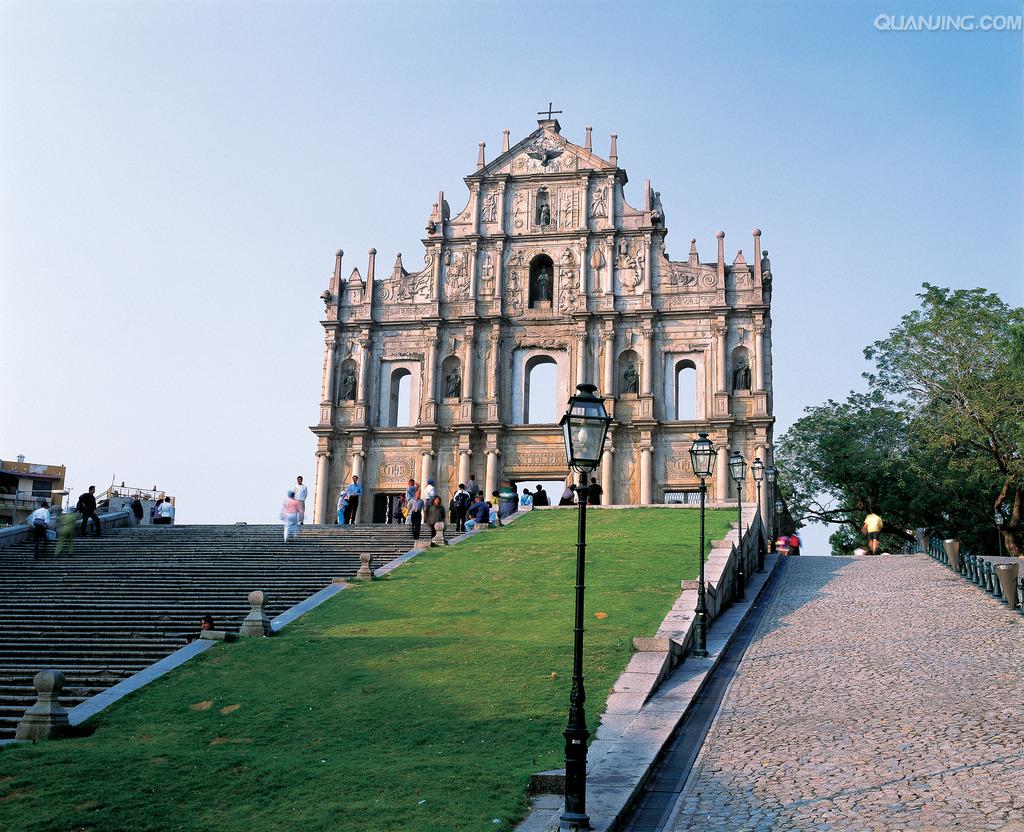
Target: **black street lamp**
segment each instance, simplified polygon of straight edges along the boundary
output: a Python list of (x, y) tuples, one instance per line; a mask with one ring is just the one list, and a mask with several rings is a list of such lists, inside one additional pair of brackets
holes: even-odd
[(705, 592), (705, 505), (707, 489), (706, 480), (712, 475), (717, 454), (713, 444), (708, 438), (708, 433), (700, 433), (698, 439), (694, 440), (690, 450), (690, 457), (692, 469), (700, 481), (700, 508), (699, 577), (695, 627), (695, 641), (694, 656), (708, 657), (707, 645), (708, 615)]
[(775, 511), (775, 519), (777, 530), (777, 537), (781, 535), (781, 530), (782, 514), (784, 509), (784, 505), (781, 499), (777, 498), (774, 505)]
[(747, 464), (738, 449), (731, 454), (729, 461), (730, 473), (736, 485), (737, 493), (738, 523), (738, 542), (737, 581), (738, 587), (737, 598), (742, 601), (745, 597), (745, 576), (743, 567), (742, 548), (742, 487), (745, 477)]
[(600, 462), (611, 418), (606, 411), (603, 400), (595, 395), (596, 387), (590, 384), (578, 384), (576, 395), (570, 397), (568, 409), (560, 421), (569, 467), (583, 475), (576, 492), (579, 506), (575, 600), (573, 667), (568, 724), (563, 734), (565, 739), (565, 809), (560, 818), (562, 829), (592, 829), (585, 809), (587, 744), (589, 738), (584, 709), (585, 698), (583, 668), (583, 635), (586, 529), (586, 511), (589, 492), (587, 475), (595, 469)]
[[(773, 501), (772, 507), (774, 510), (775, 486), (777, 481), (778, 469), (773, 465), (768, 465), (765, 470), (765, 480), (769, 488), (769, 500)], [(770, 545), (774, 548), (774, 540), (777, 535), (777, 517), (774, 511), (772, 512), (771, 539)]]
[(1004, 555), (1003, 548), (1003, 527), (1009, 523), (1011, 514), (1011, 510), (1005, 501), (1001, 501), (993, 517), (997, 530), (997, 535), (1000, 557)]
[[(759, 512), (761, 504), (761, 484), (765, 477), (765, 467), (760, 458), (756, 458), (751, 466), (752, 475), (756, 485), (757, 500), (756, 504)], [(764, 549), (758, 542), (758, 572), (764, 572)], [(764, 520), (762, 516), (762, 525)]]

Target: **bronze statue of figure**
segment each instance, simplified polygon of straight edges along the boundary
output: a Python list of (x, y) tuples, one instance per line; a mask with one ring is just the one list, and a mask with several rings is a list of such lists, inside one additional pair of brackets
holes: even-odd
[(461, 390), (461, 376), (457, 367), (453, 367), (446, 376), (446, 398), (459, 398)]
[(750, 390), (751, 386), (751, 372), (746, 358), (740, 358), (734, 371), (733, 376), (733, 390)]
[(552, 300), (551, 289), (551, 275), (545, 267), (542, 267), (536, 276), (535, 283), (535, 301), (549, 302)]
[(626, 365), (624, 372), (624, 382), (623, 394), (638, 394), (639, 376), (637, 366), (633, 362)]
[(351, 370), (346, 370), (341, 377), (341, 382), (340, 386), (341, 390), (340, 401), (353, 401), (355, 398), (355, 387), (356, 381), (354, 372)]

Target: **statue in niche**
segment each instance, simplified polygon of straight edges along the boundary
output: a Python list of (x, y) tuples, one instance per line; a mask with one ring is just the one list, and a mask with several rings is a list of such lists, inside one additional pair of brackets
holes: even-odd
[(485, 254), (481, 269), (481, 273), (482, 291), (484, 295), (492, 295), (493, 291), (494, 269), (491, 254)]
[(749, 365), (745, 358), (739, 358), (733, 374), (733, 391), (744, 390), (750, 390), (751, 384), (751, 373)]
[(770, 285), (772, 280), (771, 266), (767, 249), (765, 249), (762, 254), (761, 263), (762, 283), (765, 285)]
[(355, 397), (356, 379), (354, 371), (350, 368), (347, 368), (342, 372), (340, 384), (340, 401), (354, 401)]
[(596, 217), (594, 218), (607, 216), (606, 199), (606, 188), (601, 188), (595, 189), (591, 210), (591, 216)]
[(637, 395), (639, 387), (639, 374), (636, 364), (632, 362), (626, 365), (623, 376), (624, 380), (623, 393), (627, 394)]
[(461, 391), (461, 375), (457, 366), (453, 365), (445, 378), (446, 387), (445, 398), (459, 398)]
[(546, 228), (550, 226), (551, 222), (551, 215), (548, 194), (545, 188), (541, 188), (537, 194), (536, 200), (535, 223), (542, 228)]
[(505, 295), (508, 311), (515, 313), (521, 310), (523, 301), (520, 283), (520, 274), (518, 270), (514, 269), (509, 274)]
[(497, 194), (494, 192), (489, 192), (485, 198), (483, 208), (483, 220), (486, 222), (496, 222), (497, 202)]
[(545, 266), (540, 269), (535, 278), (535, 287), (534, 300), (538, 302), (545, 302), (550, 303), (552, 299), (551, 289), (552, 279), (550, 273)]

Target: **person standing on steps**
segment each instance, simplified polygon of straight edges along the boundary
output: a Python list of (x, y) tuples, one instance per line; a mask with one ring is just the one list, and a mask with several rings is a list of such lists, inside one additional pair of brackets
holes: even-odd
[(137, 495), (131, 502), (130, 507), (134, 521), (134, 525), (137, 526), (141, 525), (144, 514), (144, 509), (142, 504)]
[(470, 495), (471, 501), (475, 501), (476, 497), (482, 493), (482, 488), (476, 480), (474, 475), (470, 473), (468, 482), (466, 484), (466, 489)]
[(337, 525), (344, 525), (346, 521), (346, 514), (348, 503), (348, 495), (347, 490), (343, 489), (339, 495), (337, 503)]
[(77, 513), (68, 511), (60, 515), (57, 522), (57, 540), (55, 550), (55, 558), (59, 557), (62, 551), (66, 546), (69, 557), (74, 555), (76, 525), (79, 518)]
[(102, 537), (101, 525), (96, 512), (95, 486), (89, 486), (87, 493), (80, 495), (76, 508), (76, 511), (80, 513), (82, 518), (80, 530), (80, 536), (85, 537), (87, 533), (87, 525), (90, 519), (93, 521), (96, 537)]
[(432, 529), (434, 533), (431, 539), (431, 545), (448, 545), (448, 541), (444, 538), (445, 520), (445, 509), (442, 503), (440, 496), (435, 495), (426, 508), (425, 518), (428, 528)]
[(49, 509), (49, 503), (44, 499), (38, 508), (29, 515), (26, 522), (32, 530), (34, 542), (34, 559), (40, 559), (40, 548), (45, 556), (47, 545), (47, 535), (52, 519)]
[(603, 489), (595, 477), (592, 477), (590, 483), (588, 501), (589, 505), (600, 505), (603, 494)]
[(170, 497), (165, 497), (163, 501), (158, 504), (157, 511), (157, 516), (154, 522), (163, 525), (172, 525), (175, 511)]
[(414, 541), (418, 541), (420, 537), (424, 508), (424, 501), (420, 496), (420, 490), (416, 488), (412, 498), (408, 504), (410, 512), (409, 517), (412, 530), (412, 536)]
[(300, 503), (295, 497), (295, 490), (289, 490), (281, 510), (280, 518), (284, 524), (284, 542), (287, 543), (290, 537), (297, 537), (298, 527), (298, 521), (300, 509)]
[(422, 495), (425, 503), (429, 506), (433, 499), (437, 494), (435, 483), (433, 479), (428, 479), (427, 484), (423, 491)]
[(453, 498), (453, 506), (454, 510), (451, 519), (456, 527), (456, 531), (463, 532), (466, 530), (465, 523), (467, 515), (472, 499), (464, 484), (460, 482)]
[(357, 517), (359, 504), (362, 493), (362, 487), (357, 476), (353, 474), (351, 482), (346, 488), (346, 494), (348, 498), (348, 504), (345, 511), (345, 524), (355, 524)]
[(304, 485), (302, 476), (297, 476), (296, 481), (296, 485), (294, 489), (295, 493), (295, 499), (300, 503), (299, 520), (299, 525), (304, 525), (305, 504), (308, 494), (308, 488)]
[(866, 516), (862, 526), (862, 534), (867, 535), (869, 550), (872, 555), (877, 555), (879, 546), (879, 536), (884, 526), (883, 519), (872, 511)]
[(533, 503), (534, 507), (546, 507), (550, 505), (549, 498), (547, 493), (541, 484), (538, 484), (533, 495)]
[(418, 490), (418, 487), (414, 479), (410, 478), (404, 495), (407, 502), (413, 500)]

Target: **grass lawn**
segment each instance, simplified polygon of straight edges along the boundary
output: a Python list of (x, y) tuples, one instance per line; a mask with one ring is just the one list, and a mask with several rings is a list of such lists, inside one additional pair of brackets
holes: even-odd
[[(383, 580), (346, 590), (272, 638), (220, 645), (95, 717), (93, 735), (72, 740), (6, 747), (0, 753), (0, 829), (12, 832), (35, 830), (188, 830), (192, 832), (280, 832), (296, 830), (441, 832), (508, 829), (526, 810), (525, 792), (531, 772), (561, 767), (571, 667), (576, 511), (534, 512), (507, 529), (488, 531), (467, 544), (423, 554)], [(633, 636), (653, 634), (679, 592), (679, 580), (697, 575), (697, 511), (641, 509), (589, 512), (585, 665), (588, 720), (593, 732), (611, 686), (629, 659)], [(722, 536), (736, 512), (711, 511), (708, 517), (708, 539)]]

